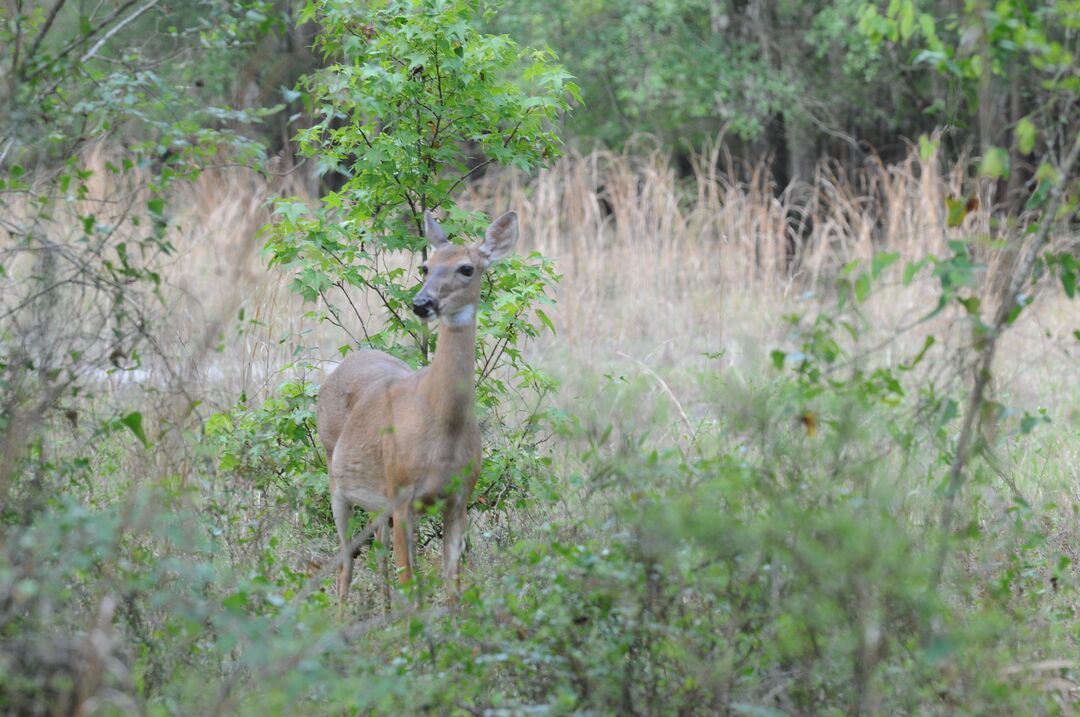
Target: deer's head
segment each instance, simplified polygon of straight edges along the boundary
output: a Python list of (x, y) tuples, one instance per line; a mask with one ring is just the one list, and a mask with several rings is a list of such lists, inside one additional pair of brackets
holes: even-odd
[(434, 251), (420, 269), (425, 278), (423, 286), (413, 299), (413, 312), (424, 321), (438, 316), (447, 326), (462, 325), (472, 322), (480, 295), (483, 272), (492, 264), (510, 254), (518, 236), (517, 213), (510, 211), (497, 218), (488, 228), (483, 242), (466, 246), (452, 244), (429, 211), (425, 213), (426, 235)]

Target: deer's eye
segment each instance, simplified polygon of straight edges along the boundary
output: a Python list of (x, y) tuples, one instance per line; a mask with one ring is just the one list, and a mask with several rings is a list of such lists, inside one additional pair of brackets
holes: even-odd
[(458, 272), (464, 276), (469, 277), (473, 275), (475, 270), (473, 266), (469, 265), (463, 265), (458, 268)]
[(426, 265), (420, 265), (419, 268), (419, 274), (422, 276), (426, 276), (428, 272), (428, 269)]

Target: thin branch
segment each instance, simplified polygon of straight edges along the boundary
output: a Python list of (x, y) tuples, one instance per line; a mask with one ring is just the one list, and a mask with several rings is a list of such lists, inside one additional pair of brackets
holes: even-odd
[(319, 294), (326, 305), (329, 312), (331, 322), (346, 333), (354, 343), (359, 343), (356, 337), (344, 326), (337, 309), (331, 301), (326, 296), (324, 292), (320, 289)]
[(146, 4), (117, 24), (98, 40), (90, 50), (82, 56), (79, 63), (84, 63), (93, 57), (103, 45), (125, 27), (147, 11), (157, 5), (160, 0), (152, 0)]
[(466, 179), (481, 169), (495, 161), (496, 160), (490, 158), (470, 169), (466, 174), (465, 174), (458, 178), (450, 188), (447, 193), (448, 197), (453, 194), (454, 190)]
[(504, 139), (503, 146), (505, 149), (516, 135), (525, 117), (531, 112), (532, 108), (528, 108), (522, 117), (517, 123), (514, 128), (508, 136)]
[(60, 50), (48, 65), (44, 69), (52, 66), (65, 57), (73, 50), (89, 40), (119, 17), (131, 7), (136, 4), (137, 0), (129, 0), (119, 7), (107, 18), (98, 25), (85, 34), (73, 40)]
[(369, 346), (371, 345), (371, 339), (362, 316), (349, 295), (342, 281), (338, 281), (336, 284), (345, 297), (361, 326), (365, 339)]
[(997, 343), (1018, 303), (1019, 293), (1030, 274), (1040, 252), (1047, 243), (1074, 166), (1080, 158), (1080, 134), (1078, 134), (1069, 153), (1060, 168), (1060, 181), (1051, 188), (1049, 205), (1043, 214), (1044, 219), (1022, 259), (1014, 270), (1008, 289), (998, 309), (994, 322), (984, 343), (975, 372), (973, 389), (968, 401), (960, 434), (950, 470), (950, 475), (940, 519), (941, 541), (928, 588), (935, 593), (939, 588), (949, 550), (956, 497), (966, 481), (965, 471), (974, 439), (976, 419), (982, 408), (983, 397), (991, 376), (991, 370)]
[(626, 354), (620, 351), (615, 353), (624, 358), (632, 360), (639, 365), (644, 372), (655, 380), (674, 405), (687, 428), (690, 434), (690, 441), (697, 450), (699, 455), (703, 455), (702, 450), (697, 438), (698, 430), (685, 412), (681, 403), (667, 383), (663, 379), (663, 378), (642, 361)]
[(367, 136), (362, 126), (358, 126), (357, 128), (363, 140), (369, 149), (373, 148), (372, 142), (370, 140)]
[[(56, 0), (45, 21), (34, 40), (25, 57), (23, 62), (28, 62), (33, 58), (42, 42), (49, 31), (59, 12), (68, 0)], [(17, 65), (13, 70), (17, 70)]]

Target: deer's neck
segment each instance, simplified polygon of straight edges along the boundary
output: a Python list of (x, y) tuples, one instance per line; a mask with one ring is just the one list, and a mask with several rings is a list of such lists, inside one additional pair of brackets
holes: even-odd
[(457, 314), (441, 318), (437, 348), (432, 361), (428, 377), (428, 406), (433, 419), (446, 428), (455, 429), (469, 425), (475, 414), (475, 379), (474, 375), (476, 332), (475, 307), (470, 306)]

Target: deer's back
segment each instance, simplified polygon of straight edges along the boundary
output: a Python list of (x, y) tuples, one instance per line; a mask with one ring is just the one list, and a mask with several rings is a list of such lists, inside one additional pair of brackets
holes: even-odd
[(412, 373), (411, 368), (404, 362), (383, 352), (372, 350), (361, 350), (348, 355), (327, 378), (320, 389), (316, 420), (318, 433), (329, 458), (340, 439), (350, 412), (359, 406), (361, 411), (368, 413), (379, 413), (379, 390), (393, 379), (405, 377)]

